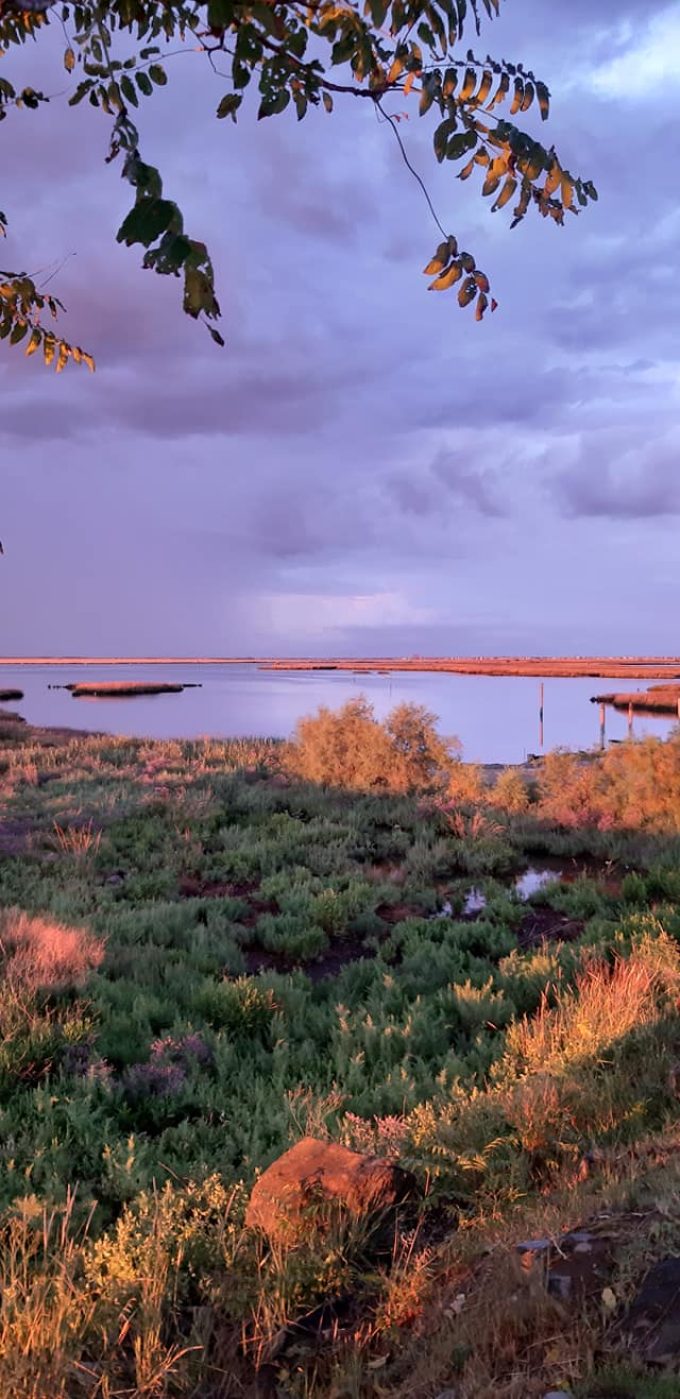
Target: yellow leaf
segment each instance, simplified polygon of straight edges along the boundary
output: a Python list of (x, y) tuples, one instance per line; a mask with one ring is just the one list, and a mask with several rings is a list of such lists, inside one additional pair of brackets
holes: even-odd
[(95, 371), (95, 362), (91, 354), (82, 351), (82, 360), (87, 366), (91, 373)]
[(492, 74), (486, 70), (483, 75), (481, 84), (476, 96), (476, 101), (481, 105), (487, 101), (491, 90), (493, 79)]
[(469, 101), (475, 90), (477, 81), (477, 74), (473, 69), (467, 68), (465, 74), (463, 86), (458, 95), (458, 101), (461, 102)]
[(446, 271), (433, 282), (429, 286), (428, 290), (443, 291), (447, 290), (457, 282), (462, 275), (462, 270), (458, 262), (454, 262)]
[(405, 95), (409, 94), (411, 90), (416, 76), (414, 71), (410, 71), (405, 81), (403, 90)]
[(494, 159), (490, 165), (482, 187), (482, 195), (487, 196), (495, 192), (498, 187), (502, 175), (506, 173), (507, 169), (507, 160), (505, 156), (501, 156)]
[(59, 350), (56, 368), (56, 372), (58, 373), (62, 372), (68, 362), (70, 351), (70, 347), (65, 341), (61, 341), (59, 345)]
[(509, 175), (495, 203), (492, 207), (494, 212), (503, 208), (513, 196), (517, 187), (517, 182), (516, 178)]
[(561, 183), (562, 173), (558, 161), (554, 160), (553, 164), (547, 175), (544, 187), (544, 192), (546, 196), (551, 197), (557, 190)]
[(562, 202), (565, 208), (571, 208), (573, 200), (573, 185), (569, 176), (562, 173), (561, 182), (561, 192)]
[(56, 344), (55, 337), (48, 333), (44, 338), (43, 345), (44, 363), (49, 367), (54, 359)]
[(76, 61), (74, 50), (70, 46), (65, 50), (64, 57), (64, 66), (68, 72), (73, 71)]
[(41, 341), (41, 335), (39, 329), (34, 329), (31, 334), (28, 344), (25, 351), (25, 356), (30, 356), (35, 353), (39, 346)]
[(514, 82), (515, 90), (513, 101), (510, 110), (510, 115), (515, 115), (520, 111), (524, 97), (524, 85), (521, 79), (517, 77)]

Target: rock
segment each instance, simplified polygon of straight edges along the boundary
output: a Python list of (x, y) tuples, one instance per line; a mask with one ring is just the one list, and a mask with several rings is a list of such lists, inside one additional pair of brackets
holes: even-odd
[(566, 1302), (570, 1300), (572, 1293), (573, 1281), (570, 1274), (556, 1271), (551, 1269), (548, 1273), (547, 1278), (547, 1288), (548, 1294), (557, 1298), (562, 1302)]
[(516, 1245), (522, 1270), (526, 1274), (542, 1273), (548, 1293), (563, 1303), (582, 1299), (600, 1291), (607, 1277), (611, 1259), (610, 1241), (584, 1229), (579, 1229), (563, 1234), (557, 1242), (545, 1238), (524, 1241)]
[(516, 1251), (521, 1255), (526, 1254), (530, 1254), (534, 1255), (547, 1253), (550, 1249), (552, 1245), (550, 1239), (537, 1239), (535, 1240), (523, 1241), (516, 1244)]
[(630, 1306), (623, 1323), (623, 1329), (628, 1335), (631, 1347), (646, 1363), (676, 1369), (680, 1367), (680, 1257), (670, 1257), (655, 1264), (648, 1272), (639, 1291)]
[(358, 1217), (380, 1214), (413, 1197), (416, 1187), (415, 1178), (408, 1172), (386, 1160), (357, 1153), (337, 1144), (306, 1137), (276, 1160), (255, 1183), (246, 1212), (246, 1224), (260, 1229), (271, 1238), (283, 1242), (294, 1242), (305, 1232), (315, 1203), (334, 1202), (342, 1206), (348, 1214)]

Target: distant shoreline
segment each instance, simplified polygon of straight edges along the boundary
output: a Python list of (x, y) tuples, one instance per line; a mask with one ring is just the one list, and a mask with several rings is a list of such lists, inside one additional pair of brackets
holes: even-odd
[(51, 656), (47, 657), (0, 657), (0, 667), (183, 666), (195, 665), (210, 666), (246, 665), (273, 671), (348, 671), (358, 674), (377, 672), (446, 673), (456, 674), (547, 678), (680, 679), (680, 656), (642, 656), (464, 657), (363, 657), (293, 658), (244, 656), (238, 657), (113, 657)]

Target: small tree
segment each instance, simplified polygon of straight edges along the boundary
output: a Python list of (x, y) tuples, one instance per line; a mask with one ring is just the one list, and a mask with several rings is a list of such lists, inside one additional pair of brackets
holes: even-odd
[(436, 717), (423, 706), (412, 703), (403, 703), (393, 709), (385, 722), (385, 729), (391, 741), (394, 756), (399, 759), (403, 770), (405, 786), (409, 790), (426, 790), (442, 786), (448, 778), (454, 758), (461, 751), (458, 739), (446, 740), (439, 736), (436, 729)]
[(441, 739), (436, 731), (434, 716), (420, 705), (403, 704), (394, 709), (383, 725), (376, 720), (373, 708), (363, 696), (349, 701), (336, 712), (322, 706), (316, 714), (300, 720), (285, 756), (285, 764), (290, 774), (308, 781), (360, 791), (380, 791), (403, 793), (434, 791), (445, 785), (453, 762), (456, 742)]

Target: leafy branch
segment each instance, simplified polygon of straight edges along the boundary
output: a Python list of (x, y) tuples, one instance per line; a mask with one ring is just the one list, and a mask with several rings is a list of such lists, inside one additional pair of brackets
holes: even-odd
[[(41, 316), (46, 310), (54, 321), (64, 306), (59, 300), (39, 289), (32, 277), (25, 273), (17, 274), (0, 269), (0, 339), (7, 339), (12, 346), (26, 341), (25, 352), (28, 357), (40, 350), (47, 366), (54, 363), (57, 372), (62, 372), (69, 360), (85, 364), (90, 370), (94, 370), (94, 360), (90, 354), (75, 346), (42, 325)], [(4, 236), (7, 224), (5, 216), (0, 213), (0, 235)]]
[[(470, 24), (479, 35), (483, 18), (496, 19), (501, 0), (279, 0), (112, 0), (66, 0), (59, 13), (60, 23), (74, 26), (62, 60), (67, 73), (78, 75), (70, 106), (86, 100), (113, 121), (107, 162), (121, 158), (121, 173), (134, 191), (134, 202), (118, 230), (118, 241), (143, 248), (143, 267), (182, 279), (184, 312), (204, 322), (216, 343), (225, 344), (214, 323), (220, 316), (211, 261), (205, 244), (187, 235), (179, 206), (166, 196), (160, 171), (141, 159), (139, 134), (130, 112), (169, 81), (163, 60), (182, 52), (198, 51), (216, 71), (215, 55), (224, 56), (228, 88), (217, 105), (216, 116), (236, 122), (250, 85), (257, 88), (259, 119), (281, 114), (291, 105), (301, 121), (313, 106), (332, 114), (336, 98), (368, 99), (391, 128), (407, 168), (419, 184), (443, 239), (425, 268), (433, 291), (456, 287), (459, 306), (474, 304), (478, 321), (489, 306), (495, 309), (489, 279), (469, 252), (462, 252), (435, 210), (426, 185), (410, 161), (399, 127), (403, 114), (388, 114), (383, 103), (393, 93), (406, 103), (416, 101), (420, 117), (439, 113), (432, 140), (436, 161), (453, 163), (458, 179), (467, 180), (479, 166), (482, 197), (490, 199), (493, 213), (511, 206), (513, 228), (533, 209), (557, 224), (598, 197), (592, 182), (572, 175), (562, 164), (553, 146), (548, 148), (515, 122), (536, 110), (544, 122), (551, 111), (548, 86), (521, 65), (456, 52)], [(40, 330), (39, 312), (46, 308), (55, 316), (61, 305), (55, 298), (45, 298), (27, 277), (6, 273), (1, 287), (4, 309), (0, 330), (15, 344), (31, 330), (29, 353), (41, 343), (50, 355), (51, 333)], [(52, 16), (43, 0), (0, 0), (0, 50), (38, 37)], [(34, 108), (49, 99), (29, 87), (18, 93), (4, 80), (0, 80), (0, 121), (10, 108)], [(52, 336), (57, 367), (81, 354)], [(133, 50), (124, 57), (120, 51), (124, 42)]]

